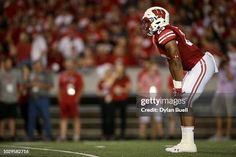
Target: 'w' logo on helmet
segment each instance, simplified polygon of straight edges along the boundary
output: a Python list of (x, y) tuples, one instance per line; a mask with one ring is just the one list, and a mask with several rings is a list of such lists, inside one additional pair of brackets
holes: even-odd
[(158, 17), (165, 18), (165, 12), (162, 10), (156, 9), (151, 11)]

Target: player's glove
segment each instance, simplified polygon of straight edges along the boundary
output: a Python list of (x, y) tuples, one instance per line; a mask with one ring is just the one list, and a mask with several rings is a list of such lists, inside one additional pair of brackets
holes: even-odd
[(177, 88), (179, 89), (175, 88), (173, 90), (173, 97), (179, 98), (180, 96), (181, 98), (182, 92), (182, 88)]

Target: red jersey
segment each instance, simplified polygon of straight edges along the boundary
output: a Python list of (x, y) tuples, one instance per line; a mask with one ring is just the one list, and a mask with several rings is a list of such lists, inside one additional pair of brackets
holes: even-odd
[(75, 72), (75, 73), (66, 72), (66, 71), (62, 73), (61, 73), (59, 77), (59, 88), (60, 86), (59, 94), (62, 102), (69, 103), (75, 103), (77, 100), (76, 95), (82, 90), (83, 86), (84, 85), (83, 80), (80, 74)]
[(117, 101), (122, 101), (127, 99), (128, 97), (128, 93), (124, 93), (118, 94), (115, 92), (116, 87), (125, 88), (130, 82), (130, 78), (128, 76), (124, 76), (124, 77), (120, 79), (116, 79), (112, 86), (110, 90), (111, 90), (112, 100)]
[(153, 41), (162, 56), (164, 56), (168, 59), (169, 57), (166, 52), (165, 49), (165, 44), (172, 40), (175, 40), (179, 49), (180, 56), (184, 70), (187, 71), (191, 70), (198, 61), (203, 57), (204, 53), (196, 46), (188, 40), (185, 38), (185, 34), (177, 27), (169, 25), (166, 25), (161, 31), (156, 33), (153, 37)]

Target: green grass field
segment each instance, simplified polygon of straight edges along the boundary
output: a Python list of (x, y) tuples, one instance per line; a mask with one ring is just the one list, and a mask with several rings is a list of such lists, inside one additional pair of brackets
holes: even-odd
[(130, 141), (111, 141), (107, 142), (95, 141), (71, 142), (10, 142), (0, 143), (0, 156), (2, 155), (7, 156), (3, 154), (3, 151), (8, 149), (25, 149), (29, 150), (29, 154), (25, 155), (22, 154), (18, 155), (9, 154), (8, 156), (13, 156), (42, 157), (96, 157), (96, 156), (103, 157), (174, 157), (232, 157), (236, 157), (236, 141), (218, 142), (210, 142), (203, 140), (197, 140), (196, 143), (198, 146), (198, 153), (192, 153), (194, 154), (187, 153), (173, 154), (165, 152), (164, 149), (167, 145), (171, 145), (176, 144), (177, 141), (147, 141), (134, 140)]

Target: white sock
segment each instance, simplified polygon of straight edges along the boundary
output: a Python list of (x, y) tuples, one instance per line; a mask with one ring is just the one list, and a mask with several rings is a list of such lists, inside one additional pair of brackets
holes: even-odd
[(193, 129), (194, 131), (194, 126), (181, 126), (182, 137), (181, 142), (181, 143), (183, 142), (186, 143), (184, 142), (189, 143), (194, 143), (194, 134)]

